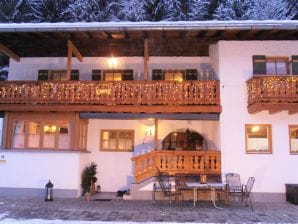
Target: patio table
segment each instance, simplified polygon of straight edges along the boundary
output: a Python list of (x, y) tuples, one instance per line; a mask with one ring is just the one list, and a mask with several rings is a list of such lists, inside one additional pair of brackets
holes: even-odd
[(216, 183), (218, 182), (212, 183), (207, 183), (203, 184), (198, 182), (186, 182), (186, 185), (191, 188), (193, 189), (193, 204), (194, 208), (196, 206), (196, 202), (198, 199), (198, 195), (197, 191), (200, 189), (210, 189), (211, 196), (210, 199), (211, 200), (214, 207), (219, 209), (223, 209), (216, 205), (216, 189), (220, 189), (221, 190), (225, 188), (225, 184), (221, 183)]

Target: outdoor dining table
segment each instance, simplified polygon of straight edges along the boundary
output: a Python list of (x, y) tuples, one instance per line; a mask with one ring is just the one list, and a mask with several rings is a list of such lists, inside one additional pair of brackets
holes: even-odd
[(225, 188), (225, 184), (217, 182), (211, 183), (190, 182), (189, 182), (186, 182), (186, 185), (191, 188), (193, 189), (193, 204), (194, 208), (198, 199), (198, 190), (201, 189), (210, 189), (211, 196), (210, 199), (211, 200), (214, 207), (219, 209), (223, 209), (216, 205), (216, 189), (220, 189), (221, 190)]

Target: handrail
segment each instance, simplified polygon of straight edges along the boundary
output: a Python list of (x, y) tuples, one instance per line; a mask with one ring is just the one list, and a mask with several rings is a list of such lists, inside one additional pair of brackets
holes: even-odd
[(263, 76), (254, 76), (247, 81), (248, 101), (248, 105), (251, 105), (255, 103), (297, 103), (298, 99), (298, 76), (284, 75), (275, 76), (265, 75)]
[(204, 80), (176, 82), (172, 81), (156, 81), (138, 80), (136, 81), (121, 81), (117, 82), (101, 81), (6, 81), (0, 82), (0, 104), (46, 105), (44, 104), (56, 105), (60, 104), (77, 105), (220, 105), (219, 84), (219, 80)]
[(134, 161), (135, 181), (137, 182), (156, 175), (157, 171), (170, 173), (170, 175), (181, 174), (221, 174), (221, 152), (208, 150), (209, 151), (195, 151), (173, 150), (156, 150), (151, 152), (140, 155), (132, 158), (133, 163)]

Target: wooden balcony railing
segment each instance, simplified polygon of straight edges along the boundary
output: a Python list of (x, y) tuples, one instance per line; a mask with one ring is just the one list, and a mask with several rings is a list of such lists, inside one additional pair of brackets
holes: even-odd
[(127, 105), (150, 106), (215, 106), (220, 107), (219, 85), (219, 81), (213, 80), (176, 82), (168, 81), (142, 81), (127, 81), (113, 82), (101, 81), (99, 82), (93, 81), (8, 81), (0, 82), (0, 109), (4, 110), (12, 105), (19, 107), (19, 105), (26, 106), (41, 106), (52, 105), (54, 110), (60, 106), (70, 105), (75, 106), (89, 106), (82, 110), (90, 110), (90, 106), (95, 106), (99, 109), (98, 105), (111, 106)]
[(292, 113), (298, 112), (298, 76), (287, 76), (255, 76), (247, 81), (248, 99), (248, 109), (249, 113), (254, 113), (263, 110), (269, 110), (270, 113), (278, 112), (283, 110), (287, 110)]
[(192, 151), (170, 150), (156, 150), (151, 152), (137, 156), (132, 159), (134, 163), (135, 175), (134, 173), (135, 183), (145, 179), (156, 175), (157, 169), (163, 172), (167, 172), (171, 175), (180, 174), (221, 174), (221, 151)]

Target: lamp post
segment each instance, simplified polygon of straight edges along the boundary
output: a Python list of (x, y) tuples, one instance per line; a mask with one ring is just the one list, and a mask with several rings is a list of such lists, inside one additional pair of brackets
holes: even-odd
[(45, 186), (45, 201), (53, 201), (53, 187), (54, 187), (53, 183), (51, 183), (50, 179), (49, 181)]

